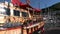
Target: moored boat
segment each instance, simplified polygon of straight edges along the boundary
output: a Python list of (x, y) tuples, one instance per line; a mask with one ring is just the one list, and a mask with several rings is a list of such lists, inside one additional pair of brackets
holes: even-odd
[[(13, 3), (4, 2), (6, 3), (1, 3), (1, 4), (0, 8), (1, 6), (0, 13), (0, 34), (33, 34), (34, 32), (39, 30), (39, 31), (43, 32), (44, 22), (42, 16), (38, 15), (33, 14), (35, 15), (33, 15), (29, 12), (32, 11), (33, 11), (33, 8), (28, 5), (29, 6), (25, 5), (27, 6), (23, 5), (24, 6), (13, 5)], [(36, 10), (34, 8), (35, 12)], [(39, 12), (38, 10), (37, 12)], [(2, 8), (2, 6), (3, 6), (3, 7)], [(31, 11), (31, 9), (32, 9), (32, 10)]]

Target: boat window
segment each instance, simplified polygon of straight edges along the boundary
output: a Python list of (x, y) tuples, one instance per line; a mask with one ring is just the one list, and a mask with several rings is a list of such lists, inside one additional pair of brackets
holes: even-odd
[(6, 8), (6, 14), (9, 15), (10, 15), (10, 9), (8, 8)]
[(26, 12), (22, 12), (22, 17), (29, 17), (29, 14)]
[(14, 10), (14, 16), (20, 16), (20, 12), (18, 10)]

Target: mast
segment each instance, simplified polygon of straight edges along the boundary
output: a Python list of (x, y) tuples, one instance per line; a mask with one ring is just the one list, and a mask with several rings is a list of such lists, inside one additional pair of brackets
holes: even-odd
[(2, 1), (5, 3), (5, 0)]

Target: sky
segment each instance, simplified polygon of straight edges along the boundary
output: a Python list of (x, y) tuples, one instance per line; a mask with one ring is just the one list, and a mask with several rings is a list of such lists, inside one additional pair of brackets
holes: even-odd
[[(60, 2), (60, 0), (30, 0), (30, 4), (33, 8), (37, 8), (41, 9), (52, 6), (53, 5), (59, 2)], [(26, 0), (20, 0), (21, 2), (26, 3)], [(3, 2), (3, 0), (0, 0), (0, 2)], [(10, 2), (10, 0), (6, 0), (6, 1)]]

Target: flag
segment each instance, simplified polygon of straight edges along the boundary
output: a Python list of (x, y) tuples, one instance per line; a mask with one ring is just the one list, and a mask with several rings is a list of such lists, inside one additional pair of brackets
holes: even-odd
[(19, 6), (20, 5), (20, 1), (18, 0), (11, 0), (12, 4), (14, 5), (18, 5)]

